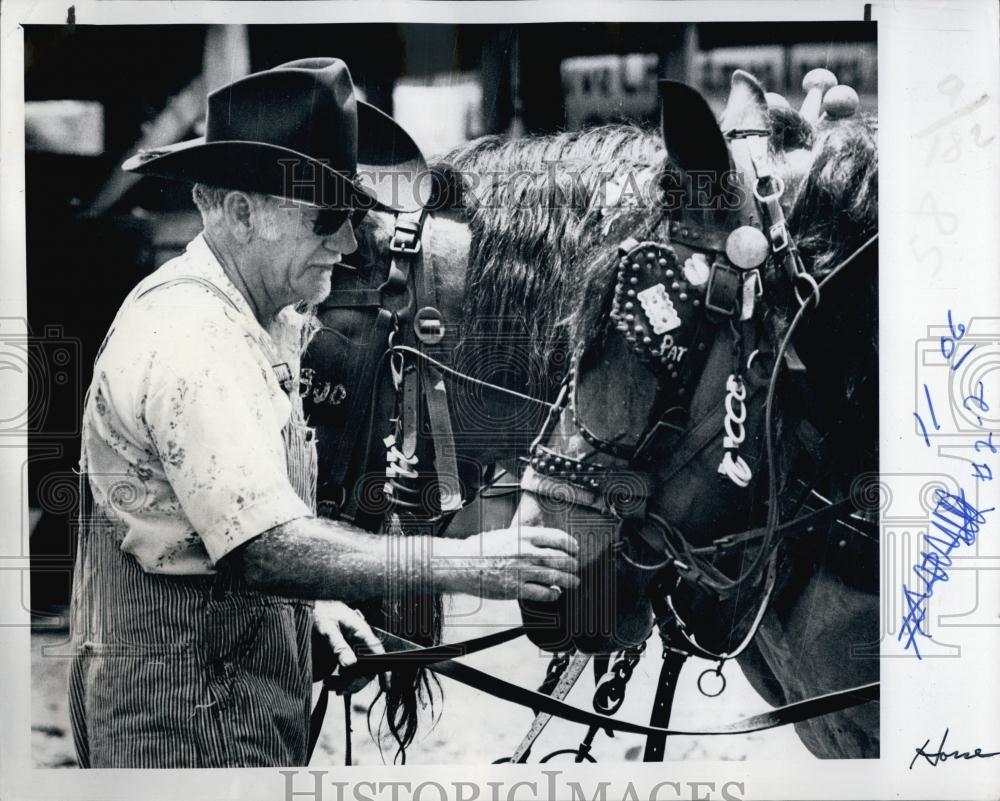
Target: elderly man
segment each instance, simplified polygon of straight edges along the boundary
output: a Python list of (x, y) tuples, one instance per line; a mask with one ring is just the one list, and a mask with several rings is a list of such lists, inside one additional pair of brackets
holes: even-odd
[[(293, 306), (322, 301), (330, 291), (331, 275), (342, 256), (357, 248), (350, 215), (393, 200), (368, 191), (353, 179), (361, 156), (371, 155), (373, 164), (400, 163), (420, 152), (389, 117), (354, 99), (353, 84), (343, 61), (312, 58), (248, 76), (209, 95), (206, 137), (140, 155), (124, 166), (136, 171), (190, 182), (205, 227), (183, 253), (140, 283), (124, 302), (101, 348), (83, 415), (81, 482), (84, 499), (73, 593), (74, 637), (79, 647), (72, 666), (70, 692), (72, 724), (80, 764), (85, 767), (225, 767), (305, 764), (312, 677), (310, 641), (314, 600), (325, 600), (319, 626), (344, 665), (354, 658), (350, 644), (380, 644), (364, 620), (347, 605), (381, 596), (386, 576), (444, 592), (475, 592), (493, 598), (532, 597), (543, 601), (576, 584), (575, 542), (562, 532), (542, 528), (491, 532), (464, 541), (442, 540), (434, 545), (435, 563), (389, 564), (384, 539), (313, 514), (316, 454), (297, 389), (304, 317)], [(391, 147), (392, 153), (365, 154), (365, 147)]]

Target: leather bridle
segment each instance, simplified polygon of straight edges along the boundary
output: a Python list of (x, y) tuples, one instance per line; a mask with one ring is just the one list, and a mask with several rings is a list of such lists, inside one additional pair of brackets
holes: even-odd
[[(678, 472), (720, 430), (722, 409), (716, 407), (703, 419), (689, 425), (686, 404), (666, 406), (659, 398), (647, 426), (633, 446), (600, 438), (576, 411), (577, 378), (582, 353), (578, 353), (554, 404), (528, 398), (549, 407), (548, 417), (533, 444), (520, 488), (588, 506), (623, 520), (643, 519), (662, 530), (667, 560), (649, 570), (671, 563), (682, 575), (723, 595), (769, 574), (766, 596), (742, 648), (749, 642), (761, 620), (773, 582), (776, 550), (779, 543), (809, 531), (847, 511), (844, 501), (781, 523), (778, 509), (772, 420), (775, 391), (783, 364), (796, 365), (791, 340), (806, 312), (818, 304), (822, 288), (876, 242), (876, 234), (818, 282), (806, 272), (785, 223), (774, 180), (767, 165), (752, 158), (761, 153), (761, 132), (730, 132), (732, 142), (751, 140), (745, 150), (757, 180), (753, 193), (768, 230), (768, 263), (776, 270), (785, 269), (800, 307), (779, 339), (768, 381), (764, 415), (769, 488), (767, 525), (716, 538), (707, 546), (693, 548), (663, 519), (645, 509), (656, 484), (650, 469), (656, 454), (676, 453), (667, 475)], [(484, 640), (421, 649), (387, 632), (379, 632), (387, 645), (406, 650), (406, 664), (418, 663), (492, 694), (587, 725), (651, 735), (743, 733), (799, 721), (877, 699), (878, 682), (806, 700), (727, 727), (690, 732), (629, 723), (571, 707), (558, 700), (514, 686), (451, 661), (455, 657), (481, 650), (525, 633), (521, 627)], [(376, 328), (371, 343), (372, 365), (381, 365), (387, 357), (409, 354), (434, 367), (435, 359), (419, 344), (415, 347), (393, 341), (401, 323), (415, 308), (424, 313), (428, 332), (441, 325), (435, 302), (421, 306), (416, 274), (426, 213), (398, 218), (392, 246), (393, 261), (387, 281), (375, 290), (334, 293), (323, 308), (372, 308), (376, 313)], [(726, 251), (721, 235), (673, 220), (668, 242), (625, 240), (619, 249), (623, 265), (638, 251), (684, 246), (693, 252), (715, 254), (701, 315), (713, 325), (691, 343), (699, 357), (670, 375), (689, 403), (720, 324), (731, 322), (739, 312), (742, 283), (722, 254)], [(619, 467), (600, 467), (588, 460), (559, 454), (544, 444), (560, 414), (569, 409), (579, 435), (597, 452), (622, 462)], [(711, 558), (751, 542), (758, 546), (750, 567), (732, 579), (710, 565)], [(378, 673), (390, 669), (400, 656), (361, 656), (351, 675)], [(437, 378), (479, 383), (501, 393), (528, 397), (437, 364)], [(327, 693), (340, 679), (328, 680), (314, 715), (310, 754), (325, 714)], [(711, 660), (721, 658), (689, 640), (691, 653)], [(413, 294), (404, 305), (386, 302), (388, 295), (402, 299), (410, 286)], [(418, 342), (422, 343), (420, 318), (416, 315)], [(648, 343), (631, 342), (639, 354)], [(433, 285), (433, 275), (424, 270), (424, 280)], [(453, 439), (444, 451), (454, 453)], [(435, 438), (446, 433), (435, 426)], [(362, 443), (355, 441), (351, 453)]]

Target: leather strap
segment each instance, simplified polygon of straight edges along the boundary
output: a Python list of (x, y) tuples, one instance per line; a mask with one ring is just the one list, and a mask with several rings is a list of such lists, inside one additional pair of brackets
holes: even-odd
[[(366, 348), (356, 376), (356, 390), (350, 393), (352, 405), (345, 411), (346, 419), (359, 422), (347, 430), (338, 450), (338, 455), (327, 474), (322, 477), (321, 500), (328, 500), (331, 494), (341, 499), (349, 471), (355, 466), (362, 475), (367, 468), (371, 442), (363, 442), (363, 434), (372, 430), (361, 423), (376, 412), (371, 407), (378, 392), (374, 386), (383, 355), (389, 346), (389, 337), (397, 323), (398, 316), (406, 313), (399, 301), (407, 292), (411, 270), (421, 251), (421, 228), (425, 212), (399, 214), (390, 250), (392, 258), (388, 278), (379, 287), (333, 291), (318, 310), (350, 309), (369, 309), (375, 312), (375, 319), (370, 330)], [(347, 518), (356, 511), (354, 499), (348, 499)], [(342, 515), (345, 509), (337, 509)], [(388, 302), (391, 297), (397, 302)]]
[[(875, 682), (825, 694), (780, 707), (726, 724), (697, 730), (673, 729), (664, 726), (639, 724), (584, 710), (535, 691), (527, 689), (455, 661), (441, 654), (459, 650), (466, 655), (518, 637), (525, 633), (524, 627), (518, 627), (460, 643), (421, 648), (411, 641), (377, 628), (374, 629), (390, 653), (377, 656), (359, 656), (359, 661), (348, 673), (352, 677), (390, 670), (400, 659), (427, 667), (437, 673), (506, 701), (520, 705), (539, 713), (547, 713), (569, 721), (606, 730), (627, 732), (656, 737), (677, 736), (714, 736), (752, 733), (803, 721), (879, 699), (880, 682)], [(310, 722), (309, 758), (312, 754), (321, 729), (328, 702), (329, 685), (325, 682)]]
[[(328, 707), (330, 690), (337, 691), (339, 686), (345, 686), (354, 679), (364, 676), (371, 676), (394, 669), (402, 662), (410, 666), (427, 666), (446, 660), (469, 655), (518, 638), (526, 633), (524, 626), (518, 626), (459, 642), (427, 647), (422, 647), (377, 628), (373, 629), (390, 649), (392, 653), (374, 655), (358, 654), (358, 662), (352, 667), (324, 680), (316, 704), (310, 716), (307, 764), (313, 753), (323, 726)], [(346, 703), (345, 712), (348, 733), (350, 730), (349, 717), (350, 707)]]
[(359, 421), (358, 424), (349, 428), (340, 450), (341, 457), (335, 461), (326, 475), (322, 477), (322, 500), (328, 500), (327, 496), (331, 490), (338, 494), (343, 487), (347, 473), (356, 460), (355, 456), (360, 444), (362, 432), (367, 429), (360, 422), (368, 418), (370, 404), (373, 396), (369, 389), (375, 381), (375, 375), (394, 324), (394, 314), (385, 308), (379, 308), (372, 326), (363, 358), (359, 365), (357, 389), (349, 394), (350, 406), (346, 413), (346, 419)]
[(402, 663), (412, 667), (426, 667), (444, 661), (462, 657), (514, 640), (526, 634), (525, 626), (517, 626), (455, 643), (440, 644), (435, 646), (421, 647), (403, 638), (377, 628), (372, 629), (382, 639), (388, 653), (372, 655), (361, 653), (357, 655), (358, 661), (332, 680), (328, 679), (331, 684), (350, 681), (363, 676), (370, 676), (393, 669)]
[[(810, 533), (817, 527), (830, 521), (853, 506), (853, 500), (847, 498), (800, 516), (780, 525), (775, 529), (773, 543), (776, 545), (781, 542)], [(711, 545), (701, 548), (691, 548), (692, 553), (699, 555), (712, 554), (722, 554), (735, 547), (753, 540), (763, 538), (767, 530), (767, 526), (763, 526), (732, 535), (724, 536), (713, 541)]]
[[(695, 730), (674, 729), (639, 724), (584, 710), (535, 691), (521, 687), (461, 663), (448, 660), (426, 665), (431, 670), (503, 700), (587, 726), (646, 735), (679, 736), (713, 736), (751, 733), (798, 722), (878, 700), (880, 683), (875, 682), (825, 694), (770, 710), (764, 713), (743, 718), (731, 723)], [(405, 649), (415, 656), (420, 650), (412, 642), (375, 628), (387, 648)]]
[(310, 761), (324, 724), (329, 702), (329, 691), (324, 684), (317, 699), (316, 704), (311, 713), (310, 717), (308, 742), (306, 764)]
[(381, 290), (377, 288), (333, 290), (328, 296), (318, 307), (318, 311), (323, 311), (329, 309), (340, 309), (345, 308), (352, 309), (372, 307), (381, 308), (383, 301), (383, 295)]
[[(433, 440), (435, 467), (440, 494), (440, 512), (445, 513), (455, 512), (462, 508), (462, 496), (459, 478), (455, 443), (451, 420), (447, 390), (443, 375), (428, 362), (418, 368), (424, 372), (421, 377), (428, 416)], [(424, 258), (415, 261), (413, 277), (416, 309), (421, 310), (429, 307), (440, 311), (434, 261), (426, 253)], [(427, 346), (419, 331), (417, 331), (418, 348), (426, 353)]]
[(425, 365), (424, 369), (430, 374), (424, 377), (424, 393), (433, 437), (435, 456), (435, 468), (440, 489), (440, 509), (442, 513), (454, 512), (462, 508), (462, 496), (458, 473), (457, 458), (448, 402), (446, 385), (443, 375), (433, 366)]
[[(650, 718), (650, 725), (660, 728), (669, 726), (674, 696), (681, 670), (687, 658), (685, 653), (672, 649), (665, 649)], [(666, 734), (652, 734), (647, 736), (643, 759), (644, 762), (661, 762), (665, 758)]]

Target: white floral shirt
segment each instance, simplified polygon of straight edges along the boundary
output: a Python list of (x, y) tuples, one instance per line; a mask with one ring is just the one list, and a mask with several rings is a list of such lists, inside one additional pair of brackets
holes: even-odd
[[(296, 389), (304, 318), (289, 306), (280, 312), (267, 332), (257, 322), (247, 302), (226, 275), (200, 234), (183, 253), (143, 280), (124, 302), (97, 362), (83, 417), (81, 469), (88, 474), (94, 498), (118, 524), (124, 535), (120, 548), (133, 555), (147, 572), (171, 574), (213, 574), (215, 562), (241, 544), (282, 523), (313, 513), (289, 483), (282, 431), (297, 405), (294, 422), (301, 425), (301, 402), (296, 391), (287, 394), (276, 377), (274, 365), (286, 363), (289, 386)], [(195, 276), (213, 283), (231, 303), (205, 285), (185, 281), (147, 289), (182, 276)]]

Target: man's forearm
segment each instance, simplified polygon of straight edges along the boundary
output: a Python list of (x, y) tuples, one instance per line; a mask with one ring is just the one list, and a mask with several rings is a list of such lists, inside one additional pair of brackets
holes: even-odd
[(396, 590), (431, 589), (440, 592), (460, 590), (459, 571), (469, 572), (469, 560), (454, 558), (462, 555), (461, 541), (436, 538), (433, 543), (436, 559), (432, 567), (432, 536), (388, 536), (372, 534), (348, 524), (321, 518), (301, 518), (274, 528), (251, 541), (233, 555), (250, 586), (257, 590), (283, 596), (313, 599), (334, 599), (353, 604), (381, 597), (388, 587)]

